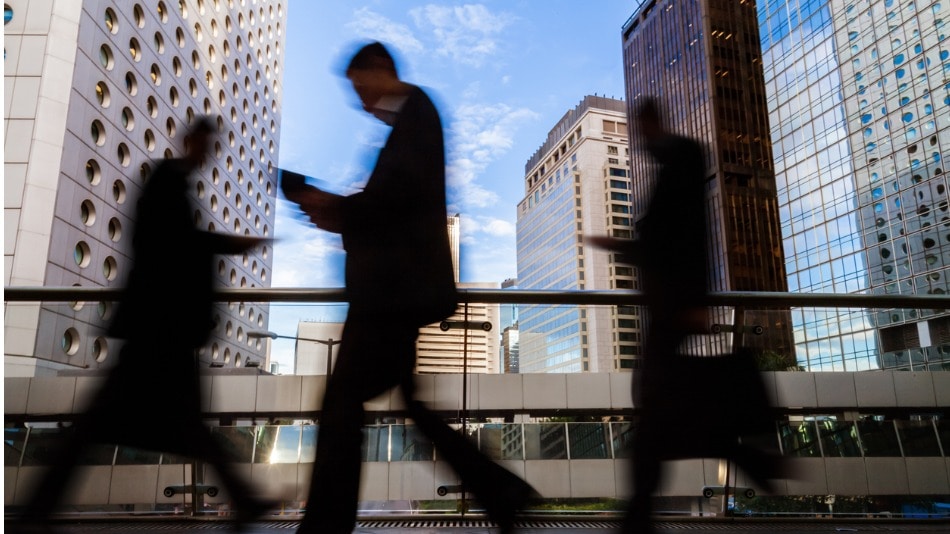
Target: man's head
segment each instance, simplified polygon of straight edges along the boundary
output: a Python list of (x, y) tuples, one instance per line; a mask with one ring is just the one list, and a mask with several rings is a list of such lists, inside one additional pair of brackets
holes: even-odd
[(216, 131), (214, 123), (209, 117), (199, 117), (189, 129), (185, 138), (185, 159), (193, 165), (196, 166), (200, 165), (210, 150), (213, 137)]
[(374, 42), (361, 47), (350, 61), (346, 69), (345, 74), (352, 84), (366, 111), (371, 111), (383, 96), (397, 93), (403, 85), (399, 79), (393, 58), (385, 46), (378, 42)]

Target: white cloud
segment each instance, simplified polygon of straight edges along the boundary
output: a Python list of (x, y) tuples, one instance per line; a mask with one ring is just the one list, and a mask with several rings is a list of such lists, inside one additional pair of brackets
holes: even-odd
[(515, 235), (515, 225), (509, 221), (492, 216), (472, 215), (463, 213), (461, 219), (461, 231), (463, 242), (471, 243), (485, 235), (492, 237), (510, 237)]
[(538, 118), (538, 114), (526, 108), (515, 109), (505, 104), (480, 105), (474, 104), (465, 104), (456, 108), (449, 125), (448, 162), (448, 185), (455, 195), (454, 201), (464, 207), (488, 207), (498, 200), (497, 194), (482, 187), (477, 181), (480, 174), (494, 161), (512, 147), (514, 133), (520, 125), (526, 121)]
[(513, 260), (516, 254), (516, 248), (513, 238), (496, 238), (480, 239), (478, 243), (468, 244), (463, 248), (462, 264), (461, 268), (463, 281), (478, 282), (500, 282), (506, 279), (516, 277), (516, 266)]
[(346, 28), (361, 37), (380, 41), (392, 46), (404, 53), (417, 53), (422, 51), (426, 48), (414, 35), (410, 27), (391, 20), (367, 7), (363, 7), (353, 12), (353, 20), (347, 24)]
[(485, 226), (484, 232), (493, 236), (504, 236), (506, 237), (515, 235), (515, 225), (511, 222), (499, 219), (491, 219)]
[(275, 225), (274, 262), (272, 277), (272, 287), (339, 287), (343, 285), (342, 267), (343, 251), (338, 237), (317, 229), (296, 212), (295, 205), (279, 199)]
[(415, 8), (409, 11), (417, 27), (426, 31), (430, 31), (436, 42), (436, 54), (450, 58), (459, 63), (480, 67), (490, 56), (497, 54), (499, 47), (497, 36), (514, 21), (515, 17), (507, 13), (493, 13), (482, 4), (469, 4), (458, 6), (446, 6), (431, 4), (419, 8)]

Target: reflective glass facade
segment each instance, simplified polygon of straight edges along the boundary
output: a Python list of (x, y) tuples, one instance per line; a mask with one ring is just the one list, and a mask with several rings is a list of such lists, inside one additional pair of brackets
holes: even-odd
[[(842, 86), (830, 7), (826, 1), (807, 0), (800, 2), (760, 2), (758, 6), (764, 70), (768, 98), (784, 250), (790, 291), (853, 293), (868, 289), (867, 265), (862, 243), (857, 201), (843, 101)], [(859, 370), (877, 367), (872, 321), (866, 311), (792, 309), (797, 360), (809, 370)]]
[[(950, 422), (940, 419), (915, 420), (869, 417), (856, 421), (846, 421), (833, 418), (810, 417), (805, 420), (777, 422), (776, 433), (759, 438), (779, 446), (783, 455), (794, 457), (940, 457), (950, 455)], [(465, 435), (493, 460), (615, 459), (628, 457), (631, 437), (637, 430), (636, 424), (629, 422), (598, 422), (576, 423), (551, 422), (547, 423), (491, 423), (468, 425)], [(287, 464), (314, 462), (317, 442), (318, 424), (269, 426), (211, 427), (214, 437), (226, 450), (230, 461), (247, 464)], [(361, 458), (362, 462), (429, 462), (441, 459), (438, 452), (415, 425), (399, 424), (364, 425)], [(52, 455), (62, 443), (66, 430), (59, 428), (27, 428), (4, 428), (5, 467), (48, 466)], [(186, 463), (191, 461), (177, 455), (108, 444), (91, 446), (78, 465), (165, 465)]]
[[(950, 120), (944, 76), (948, 53), (942, 44), (944, 8), (940, 2), (803, 0), (759, 2), (758, 11), (787, 268), (790, 291), (888, 294), (946, 293), (950, 262), (950, 207), (942, 166), (942, 149), (947, 146)], [(879, 311), (793, 310), (797, 359), (810, 370), (942, 369), (950, 352), (947, 321), (926, 310)]]
[[(518, 283), (523, 287), (551, 289), (581, 289), (578, 266), (581, 259), (578, 251), (577, 236), (578, 219), (575, 213), (575, 188), (573, 175), (569, 172), (562, 178), (560, 168), (551, 187), (545, 187), (544, 195), (537, 191), (526, 200), (530, 207), (520, 214), (517, 223)], [(582, 327), (581, 310), (577, 307), (524, 306), (519, 311), (520, 372), (543, 372), (550, 369), (559, 372), (576, 372), (582, 370), (582, 351), (580, 334)]]
[[(715, 291), (787, 291), (764, 87), (762, 76), (758, 29), (754, 2), (733, 0), (655, 0), (642, 3), (623, 29), (624, 74), (628, 114), (632, 116), (643, 97), (655, 97), (661, 104), (670, 131), (698, 140), (706, 146), (707, 191), (711, 264), (710, 288)], [(735, 342), (790, 357), (792, 342), (787, 312), (736, 310), (718, 310), (715, 321), (721, 323), (763, 326), (762, 335), (745, 335)], [(654, 176), (653, 161), (646, 155), (636, 121), (630, 122), (633, 219), (644, 216), (651, 193)], [(704, 348), (713, 351), (727, 350), (733, 340), (722, 334), (702, 341)]]
[[(525, 168), (525, 197), (518, 205), (517, 235), (518, 287), (524, 289), (569, 290), (631, 289), (634, 285), (633, 268), (616, 263), (611, 253), (584, 243), (584, 235), (607, 235), (630, 239), (632, 229), (626, 111), (622, 100), (587, 95), (577, 106), (567, 112), (549, 133), (546, 141), (527, 162)], [(606, 372), (632, 368), (640, 343), (639, 318), (634, 307), (546, 306), (518, 306), (519, 372)]]
[[(950, 7), (940, 3), (887, 0), (871, 2), (831, 2), (837, 47), (840, 60), (851, 150), (853, 155), (859, 214), (863, 225), (871, 293), (945, 294), (950, 267), (950, 205), (942, 158), (950, 147), (950, 110), (946, 74), (950, 69), (943, 17), (950, 13)], [(939, 369), (950, 363), (950, 339), (943, 335), (948, 323), (926, 310), (879, 311), (874, 318), (880, 333), (880, 365), (886, 368)]]

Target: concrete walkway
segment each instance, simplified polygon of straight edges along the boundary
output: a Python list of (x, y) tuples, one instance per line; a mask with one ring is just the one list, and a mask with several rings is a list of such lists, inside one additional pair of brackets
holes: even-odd
[[(759, 520), (741, 519), (727, 520), (704, 519), (700, 520), (673, 520), (657, 522), (658, 533), (683, 534), (727, 534), (731, 533), (760, 534), (779, 532), (789, 534), (840, 533), (864, 533), (887, 532), (907, 534), (950, 532), (950, 521), (937, 520), (927, 521), (874, 520), (862, 521), (814, 520)], [(234, 526), (226, 522), (211, 520), (149, 519), (145, 520), (113, 520), (65, 521), (55, 525), (55, 532), (62, 534), (123, 533), (146, 534), (202, 534), (209, 531), (223, 533), (235, 532)], [(360, 520), (353, 534), (497, 534), (498, 530), (488, 521), (477, 519), (422, 519), (375, 520)], [(518, 523), (517, 532), (525, 534), (558, 534), (575, 533), (604, 534), (618, 531), (619, 521), (613, 520), (560, 519), (526, 519)], [(295, 532), (300, 522), (296, 521), (260, 521), (243, 530), (243, 534), (286, 534)]]

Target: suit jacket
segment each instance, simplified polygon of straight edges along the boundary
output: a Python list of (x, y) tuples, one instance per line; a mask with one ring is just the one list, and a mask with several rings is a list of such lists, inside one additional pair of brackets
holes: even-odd
[(374, 169), (363, 191), (344, 198), (341, 209), (343, 246), (347, 252), (345, 274), (351, 314), (383, 316), (421, 326), (443, 319), (455, 311), (457, 299), (447, 228), (445, 184), (445, 162), (442, 126), (437, 110), (427, 95), (419, 87), (413, 87), (393, 123), (391, 132), (379, 155)]
[(125, 291), (109, 331), (110, 335), (126, 339), (133, 343), (158, 344), (191, 361), (192, 351), (204, 344), (213, 326), (214, 254), (238, 254), (249, 246), (238, 237), (202, 231), (196, 228), (194, 220), (194, 207), (190, 199), (188, 178), (193, 170), (183, 159), (162, 160), (147, 181), (138, 203), (132, 243), (133, 266), (129, 274)]
[(673, 306), (692, 307), (700, 304), (708, 290), (708, 259), (705, 181), (703, 149), (697, 142), (685, 137), (669, 134), (648, 144), (648, 149), (660, 167), (647, 213), (638, 223), (639, 240), (632, 242), (632, 261), (640, 266), (643, 288), (653, 306)]

